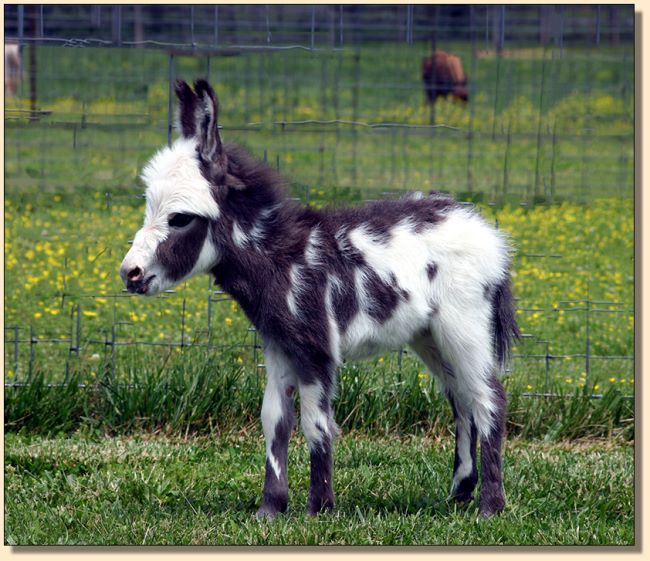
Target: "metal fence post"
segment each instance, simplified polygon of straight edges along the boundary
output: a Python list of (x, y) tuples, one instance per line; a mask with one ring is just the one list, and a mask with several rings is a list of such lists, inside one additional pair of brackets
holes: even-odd
[(37, 342), (34, 332), (33, 325), (30, 324), (29, 333), (29, 345), (30, 343), (29, 352), (29, 361), (27, 382), (28, 384), (31, 382), (33, 373), (34, 357), (35, 352), (34, 350), (34, 346)]
[(79, 303), (76, 307), (76, 312), (72, 320), (71, 341), (70, 354), (75, 353), (79, 358), (80, 350), (80, 343), (81, 321), (81, 308)]
[[(589, 381), (590, 375), (590, 321), (591, 301), (588, 295), (586, 302), (586, 338), (585, 361), (585, 383), (587, 386)], [(589, 289), (588, 292), (589, 295)]]
[(545, 340), (545, 378), (544, 393), (547, 394), (549, 393), (550, 371), (550, 362), (551, 356), (549, 352), (550, 342)]
[(196, 47), (195, 34), (194, 12), (194, 7), (192, 4), (190, 7), (190, 37), (192, 50)]
[(271, 43), (270, 19), (269, 17), (269, 4), (265, 5), (265, 13), (266, 35), (266, 43), (269, 44)]
[(469, 80), (469, 99), (471, 100), (469, 106), (470, 115), (469, 120), (469, 128), (467, 136), (468, 144), (466, 188), (469, 193), (473, 193), (473, 176), (472, 171), (474, 152), (474, 121), (475, 111), (476, 75), (476, 41), (475, 18), (475, 6), (470, 4), (470, 21), (471, 53), (471, 74)]
[(506, 148), (504, 157), (503, 176), (503, 180), (501, 192), (501, 195), (496, 194), (495, 201), (499, 204), (505, 203), (509, 188), (509, 165), (511, 146), (511, 121), (509, 121), (507, 134), (506, 141)]
[(557, 145), (557, 118), (553, 122), (552, 145), (551, 174), (550, 197), (551, 203), (555, 202), (556, 184), (556, 171)]
[(210, 275), (208, 275), (208, 288), (207, 311), (207, 335), (208, 339), (207, 344), (209, 350), (211, 348), (212, 332), (212, 295), (213, 277)]
[(117, 46), (122, 46), (122, 7), (119, 5), (113, 7), (112, 39), (112, 42)]
[(537, 198), (540, 196), (540, 160), (542, 141), (542, 136), (541, 131), (542, 127), (543, 99), (545, 83), (546, 63), (546, 48), (544, 48), (542, 61), (541, 78), (539, 100), (539, 111), (537, 127), (536, 163), (535, 168), (534, 197)]
[(502, 59), (501, 52), (497, 50), (497, 58), (496, 79), (495, 83), (493, 112), (492, 125), (492, 140), (495, 140), (496, 130), (496, 124), (497, 112), (499, 96), (499, 88), (501, 76), (501, 69)]
[(186, 300), (184, 297), (182, 302), (181, 323), (181, 338), (180, 345), (181, 349), (184, 348), (185, 344), (185, 324), (186, 304)]
[[(357, 122), (359, 118), (360, 76), (360, 63), (361, 53), (358, 45), (353, 56), (354, 68), (352, 100), (353, 109), (352, 114), (352, 121)], [(354, 186), (356, 188), (357, 180), (357, 152), (358, 132), (356, 126), (352, 131), (352, 174)]]
[(113, 300), (113, 308), (111, 332), (111, 375), (110, 382), (112, 386), (115, 382), (116, 362), (117, 334), (117, 320), (116, 301), (116, 297)]
[(413, 42), (413, 14), (414, 6), (408, 3), (407, 7), (406, 22), (406, 43), (412, 46)]
[(215, 47), (219, 45), (219, 6), (215, 5), (214, 9), (213, 24), (213, 43)]
[(312, 4), (311, 11), (311, 19), (310, 42), (310, 48), (313, 53), (315, 46), (315, 13), (316, 7)]
[[(20, 57), (19, 58), (19, 72), (20, 76), (24, 76), (24, 24), (24, 5), (20, 4), (17, 7), (17, 25), (18, 45)], [(22, 85), (20, 87), (22, 93)]]
[(20, 328), (16, 325), (14, 328), (14, 383), (16, 383), (18, 378), (19, 366), (19, 332)]
[(39, 38), (42, 39), (44, 38), (44, 7), (41, 3), (39, 11)]

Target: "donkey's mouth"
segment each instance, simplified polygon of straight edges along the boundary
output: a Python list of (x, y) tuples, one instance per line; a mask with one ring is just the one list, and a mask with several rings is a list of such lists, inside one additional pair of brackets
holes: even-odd
[(156, 277), (156, 275), (152, 275), (142, 280), (135, 282), (131, 281), (127, 281), (127, 290), (132, 293), (145, 295), (148, 293), (151, 283)]

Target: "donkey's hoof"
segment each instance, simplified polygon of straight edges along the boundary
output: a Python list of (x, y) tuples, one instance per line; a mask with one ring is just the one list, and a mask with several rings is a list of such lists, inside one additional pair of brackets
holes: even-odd
[(505, 504), (505, 499), (501, 496), (495, 496), (485, 499), (481, 498), (479, 506), (479, 510), (480, 514), (486, 517), (490, 517), (494, 515), (499, 514), (504, 510)]
[(311, 516), (315, 516), (320, 513), (331, 511), (334, 507), (334, 502), (333, 498), (317, 499), (310, 498), (307, 505), (307, 513)]
[(277, 515), (282, 513), (282, 511), (270, 505), (263, 505), (256, 511), (256, 518), (260, 520), (273, 520)]
[(450, 500), (460, 505), (465, 505), (473, 501), (474, 497), (471, 492), (467, 493), (457, 492), (449, 496)]
[(474, 492), (477, 482), (476, 477), (468, 477), (462, 480), (457, 484), (452, 486), (449, 495), (449, 499), (457, 503), (462, 504), (468, 503), (474, 500), (473, 492)]

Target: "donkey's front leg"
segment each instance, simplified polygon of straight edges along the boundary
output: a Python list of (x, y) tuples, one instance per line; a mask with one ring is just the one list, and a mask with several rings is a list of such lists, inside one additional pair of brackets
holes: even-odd
[(314, 515), (322, 511), (331, 510), (334, 505), (334, 495), (332, 485), (333, 444), (337, 431), (331, 406), (330, 383), (325, 385), (318, 380), (308, 384), (300, 383), (301, 426), (309, 447), (311, 468), (310, 487), (307, 509), (309, 515)]
[(265, 478), (262, 504), (257, 512), (257, 516), (261, 518), (265, 517), (272, 518), (279, 513), (286, 511), (288, 503), (288, 477), (287, 468), (289, 436), (294, 426), (294, 408), (293, 393), (295, 386), (295, 378), (288, 362), (280, 352), (270, 346), (264, 350), (267, 376), (267, 383), (264, 396), (261, 416), (266, 445), (266, 455)]

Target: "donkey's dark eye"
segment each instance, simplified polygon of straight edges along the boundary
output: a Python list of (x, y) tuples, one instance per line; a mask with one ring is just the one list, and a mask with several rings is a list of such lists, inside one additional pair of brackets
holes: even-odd
[(177, 213), (172, 216), (169, 220), (169, 226), (179, 228), (186, 226), (192, 222), (195, 217), (194, 215)]

